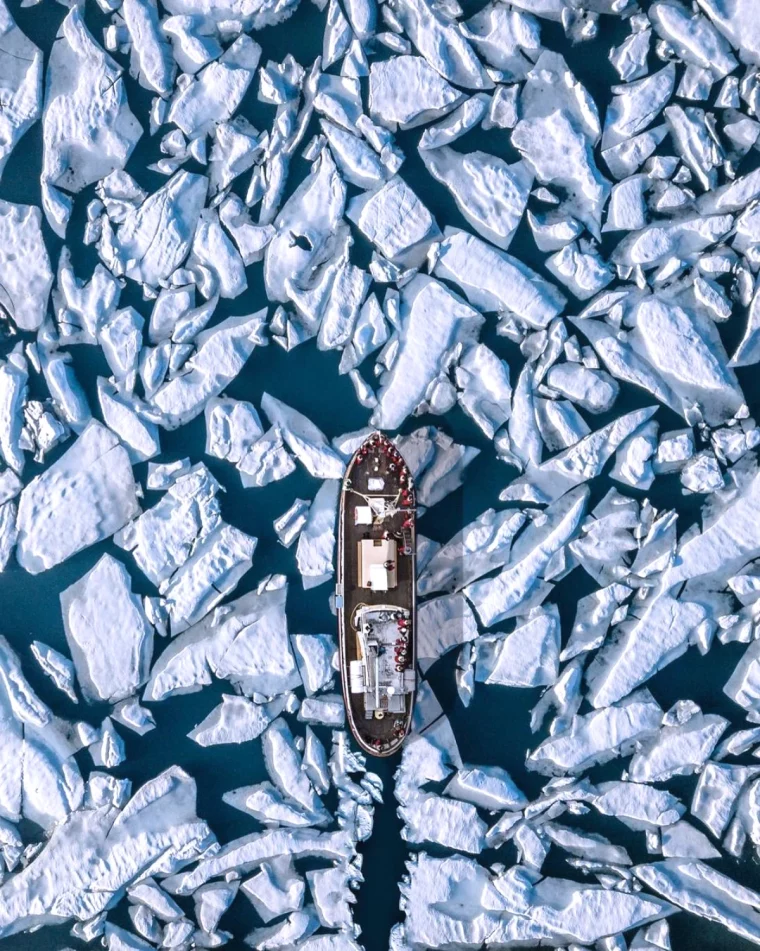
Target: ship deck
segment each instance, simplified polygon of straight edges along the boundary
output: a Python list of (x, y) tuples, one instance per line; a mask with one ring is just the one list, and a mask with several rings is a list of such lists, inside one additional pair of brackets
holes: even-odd
[[(407, 609), (411, 614), (411, 668), (416, 668), (416, 649), (415, 610), (416, 600), (415, 561), (416, 541), (414, 520), (411, 529), (401, 529), (408, 510), (385, 518), (381, 525), (355, 525), (355, 507), (366, 504), (363, 495), (384, 496), (390, 501), (395, 500), (399, 489), (398, 473), (389, 469), (389, 461), (384, 454), (371, 452), (363, 461), (352, 460), (347, 470), (340, 499), (339, 530), (338, 585), (342, 586), (343, 608), (338, 610), (339, 634), (342, 641), (341, 672), (347, 715), (359, 742), (391, 738), (393, 728), (400, 720), (395, 715), (380, 719), (366, 719), (360, 696), (349, 691), (349, 663), (360, 656), (358, 638), (350, 622), (358, 605), (390, 605)], [(359, 586), (359, 544), (362, 539), (382, 537), (383, 531), (390, 531), (398, 543), (396, 586), (386, 591), (375, 591)], [(370, 491), (368, 479), (382, 477), (386, 483), (382, 491)], [(407, 712), (402, 722), (408, 727), (412, 715), (414, 692), (407, 699)], [(392, 749), (382, 753), (366, 748), (373, 755), (389, 755), (400, 747), (402, 737)], [(405, 532), (411, 555), (403, 554)]]

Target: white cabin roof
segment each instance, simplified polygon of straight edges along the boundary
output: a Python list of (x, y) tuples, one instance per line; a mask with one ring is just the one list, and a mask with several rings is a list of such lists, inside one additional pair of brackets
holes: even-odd
[[(388, 590), (397, 586), (397, 546), (396, 539), (364, 539), (359, 542), (359, 586), (366, 588), (370, 588), (374, 590)], [(389, 570), (384, 567), (387, 562), (392, 562), (393, 568)]]

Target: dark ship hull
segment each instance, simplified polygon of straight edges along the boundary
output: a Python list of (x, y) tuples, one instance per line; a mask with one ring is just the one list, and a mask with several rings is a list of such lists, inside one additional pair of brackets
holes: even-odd
[(354, 737), (364, 751), (376, 756), (389, 756), (399, 749), (410, 728), (416, 687), (416, 564), (415, 492), (411, 473), (393, 443), (380, 433), (373, 433), (359, 448), (347, 467), (340, 496), (336, 602), (338, 618), (341, 675), (348, 723)]

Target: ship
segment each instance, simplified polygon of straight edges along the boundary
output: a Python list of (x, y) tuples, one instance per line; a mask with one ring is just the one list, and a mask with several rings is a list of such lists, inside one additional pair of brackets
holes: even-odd
[(415, 491), (412, 473), (395, 444), (381, 432), (375, 431), (361, 444), (347, 466), (340, 495), (336, 603), (338, 621), (340, 668), (348, 725), (358, 745), (373, 756), (389, 756), (399, 750), (411, 726), (416, 686), (416, 522)]

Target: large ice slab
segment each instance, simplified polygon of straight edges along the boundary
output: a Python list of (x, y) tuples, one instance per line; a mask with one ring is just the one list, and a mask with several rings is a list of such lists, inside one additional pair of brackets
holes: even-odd
[(503, 250), (507, 250), (523, 214), (533, 182), (533, 174), (523, 162), (508, 164), (497, 156), (482, 152), (462, 154), (446, 146), (430, 150), (421, 150), (421, 156), (429, 172), (450, 190), (462, 214), (479, 234)]
[[(49, 295), (53, 280), (50, 264), (41, 229), (41, 211), (35, 207), (0, 200), (0, 283), (2, 287), (2, 297), (0, 303), (20, 329), (30, 331), (38, 329), (46, 314)], [(24, 262), (22, 267), (18, 266), (20, 261)]]
[(47, 69), (43, 131), (42, 202), (49, 223), (59, 236), (64, 237), (72, 208), (72, 200), (65, 192), (76, 193), (115, 170), (124, 167), (142, 133), (142, 128), (129, 107), (121, 68), (96, 43), (86, 27), (81, 9), (75, 6), (64, 19), (61, 30), (52, 48)]
[(685, 652), (698, 627), (706, 621), (708, 615), (704, 607), (697, 603), (677, 600), (666, 593), (652, 600), (635, 624), (618, 639), (604, 646), (595, 657), (586, 675), (590, 688), (588, 697), (593, 706), (598, 708), (607, 706), (618, 701)]
[(423, 596), (446, 590), (451, 591), (460, 589), (470, 582), (494, 569), (501, 567), (508, 561), (513, 540), (526, 521), (525, 513), (505, 509), (500, 511), (490, 508), (458, 532), (432, 556), (420, 573), (417, 583), (418, 595)]
[(267, 393), (263, 393), (261, 401), (261, 407), (271, 424), (279, 426), (283, 437), (294, 456), (302, 463), (312, 476), (322, 479), (340, 479), (345, 469), (345, 462), (329, 444), (323, 433), (306, 416)]
[(516, 687), (532, 687), (552, 685), (557, 678), (559, 670), (560, 625), (558, 611), (555, 606), (539, 612), (509, 634), (483, 635), (475, 644), (475, 680), (485, 683)]
[(155, 869), (171, 873), (203, 853), (216, 841), (208, 826), (195, 815), (195, 782), (179, 767), (172, 767), (141, 787), (122, 809), (106, 801), (96, 802), (95, 807), (77, 811), (58, 825), (40, 853), (27, 867), (0, 885), (0, 936), (4, 937), (45, 924), (62, 924), (73, 919), (84, 922), (105, 911), (129, 883)]
[(91, 571), (60, 594), (66, 637), (83, 694), (91, 702), (104, 701), (114, 702), (131, 696), (147, 680), (153, 649), (153, 630), (147, 621), (139, 598), (132, 593), (129, 576), (125, 568), (110, 555), (104, 555)]
[(42, 71), (43, 55), (41, 50), (19, 29), (5, 3), (0, 4), (0, 35), (5, 53), (0, 68), (0, 86), (5, 104), (0, 119), (0, 177), (10, 155), (20, 139), (39, 117), (42, 106)]
[(427, 396), (429, 387), (439, 377), (443, 355), (457, 344), (475, 340), (483, 322), (482, 316), (439, 282), (419, 274), (406, 286), (401, 300), (399, 346), (394, 362), (381, 381), (377, 407), (371, 418), (371, 424), (383, 429), (397, 429)]
[(592, 765), (606, 762), (623, 752), (630, 751), (638, 740), (655, 733), (659, 729), (662, 718), (662, 711), (649, 692), (644, 688), (617, 704), (574, 719), (570, 727), (543, 741), (527, 758), (527, 768), (549, 775), (575, 774), (583, 771)]
[(98, 422), (92, 421), (70, 449), (43, 473), (26, 486), (19, 500), (17, 556), (20, 564), (30, 573), (35, 574), (54, 566), (79, 551), (113, 534), (139, 511), (134, 479), (126, 450), (120, 445), (116, 436)]
[(672, 859), (662, 862), (638, 866), (633, 869), (634, 874), (646, 885), (674, 904), (697, 915), (721, 924), (730, 931), (754, 943), (760, 943), (760, 895), (700, 861)]
[(169, 278), (176, 268), (180, 266), (188, 255), (207, 194), (208, 181), (204, 176), (180, 170), (165, 185), (149, 196), (139, 206), (131, 208), (116, 230), (106, 227), (100, 243), (101, 255), (111, 271), (118, 275), (124, 274), (133, 280), (154, 287)]
[(162, 414), (161, 422), (167, 429), (175, 429), (193, 419), (203, 411), (208, 400), (221, 394), (227, 385), (237, 376), (256, 346), (265, 345), (267, 341), (263, 335), (266, 311), (262, 310), (252, 315), (232, 316), (198, 335), (195, 342), (196, 352), (185, 362), (180, 371), (160, 387), (152, 397), (149, 404)]
[[(465, 856), (438, 858), (421, 851), (407, 863), (408, 875), (402, 886), (402, 903), (407, 915), (403, 928), (406, 946), (414, 949), (454, 946), (473, 950), (484, 946), (535, 945), (542, 943), (552, 946), (587, 945), (673, 913), (673, 906), (655, 897), (549, 877), (542, 878), (522, 866), (491, 872)], [(591, 906), (595, 913), (587, 914)]]
[(588, 497), (588, 488), (580, 487), (570, 491), (546, 510), (543, 518), (533, 523), (520, 537), (520, 544), (513, 546), (509, 563), (500, 573), (492, 577), (470, 583), (464, 590), (467, 597), (473, 604), (483, 625), (490, 626), (507, 617), (530, 595), (551, 558), (573, 537), (581, 523)]
[(143, 696), (146, 701), (157, 701), (173, 695), (195, 692), (212, 682), (212, 676), (229, 680), (249, 695), (258, 694), (264, 697), (272, 697), (299, 686), (301, 681), (289, 641), (285, 604), (287, 588), (284, 576), (272, 576), (263, 581), (257, 589), (232, 602), (227, 608), (219, 609), (174, 639), (162, 653), (153, 668)]

